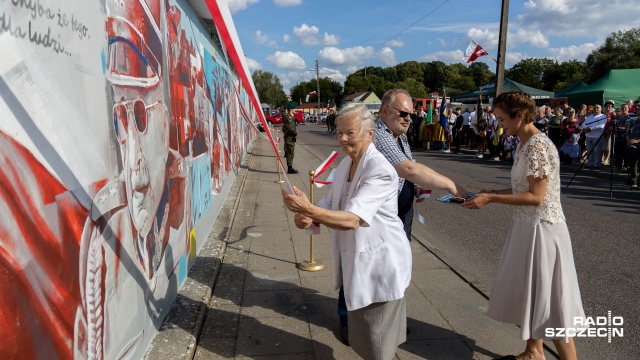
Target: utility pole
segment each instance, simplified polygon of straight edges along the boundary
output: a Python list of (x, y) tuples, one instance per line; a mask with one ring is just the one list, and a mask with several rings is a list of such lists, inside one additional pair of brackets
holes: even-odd
[(317, 59), (315, 62), (316, 77), (317, 83), (317, 95), (318, 103), (317, 118), (316, 118), (319, 123), (320, 121), (320, 94), (319, 75), (319, 63)]
[(509, 0), (502, 0), (502, 5), (500, 27), (499, 42), (496, 73), (495, 94), (496, 97), (503, 92), (504, 76), (504, 71), (506, 51), (507, 35), (508, 22), (509, 4)]

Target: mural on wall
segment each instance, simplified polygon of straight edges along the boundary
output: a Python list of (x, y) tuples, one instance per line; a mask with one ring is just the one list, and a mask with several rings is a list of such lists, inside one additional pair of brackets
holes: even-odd
[(206, 29), (186, 1), (160, 0), (112, 0), (83, 2), (46, 0), (0, 2), (0, 117), (0, 326), (0, 358), (140, 359), (146, 350), (207, 234), (194, 233), (204, 216), (212, 220), (224, 200), (255, 132), (256, 112), (233, 67), (226, 60), (224, 51), (213, 44)]

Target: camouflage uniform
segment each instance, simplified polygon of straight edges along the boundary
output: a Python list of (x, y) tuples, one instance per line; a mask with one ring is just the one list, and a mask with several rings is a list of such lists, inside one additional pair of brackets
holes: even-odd
[(288, 112), (283, 115), (283, 122), (284, 146), (285, 156), (288, 168), (292, 168), (293, 164), (294, 152), (295, 145), (297, 132), (296, 129), (296, 122), (290, 112)]

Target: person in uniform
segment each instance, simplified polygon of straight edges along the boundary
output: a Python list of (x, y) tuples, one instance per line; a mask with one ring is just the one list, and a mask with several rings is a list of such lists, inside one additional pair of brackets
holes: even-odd
[(286, 108), (286, 112), (283, 117), (283, 128), (284, 140), (285, 144), (284, 146), (285, 156), (288, 168), (287, 173), (290, 174), (297, 174), (298, 172), (293, 166), (294, 152), (297, 132), (296, 129), (296, 122), (291, 113), (291, 106), (287, 104)]

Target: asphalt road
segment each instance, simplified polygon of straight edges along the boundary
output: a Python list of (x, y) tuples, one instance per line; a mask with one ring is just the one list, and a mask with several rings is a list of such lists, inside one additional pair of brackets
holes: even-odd
[[(610, 310), (613, 317), (623, 317), (623, 326), (596, 325), (591, 327), (622, 328), (623, 337), (614, 337), (609, 344), (607, 338), (580, 338), (576, 340), (579, 359), (640, 359), (640, 313), (639, 309), (640, 289), (640, 193), (622, 185), (621, 175), (614, 182), (614, 199), (609, 198), (609, 178), (607, 174), (581, 170), (570, 187), (566, 186), (577, 168), (562, 168), (562, 204), (572, 239), (573, 250), (585, 312), (588, 317), (606, 317)], [(416, 206), (416, 210), (426, 218), (424, 226), (414, 219), (413, 232), (432, 243), (444, 256), (451, 266), (465, 274), (485, 294), (489, 294), (494, 274), (511, 221), (511, 210), (509, 206), (493, 204), (481, 210), (465, 210), (454, 204), (428, 200)], [(414, 159), (473, 190), (477, 188), (497, 189), (510, 187), (510, 165), (493, 161), (476, 159), (473, 155), (451, 154), (420, 150), (413, 150)], [(318, 124), (302, 124), (298, 126), (297, 146), (304, 147), (319, 156), (318, 164), (334, 150), (340, 151), (334, 134), (326, 132), (326, 126)], [(432, 197), (443, 195), (444, 191), (434, 191)]]

